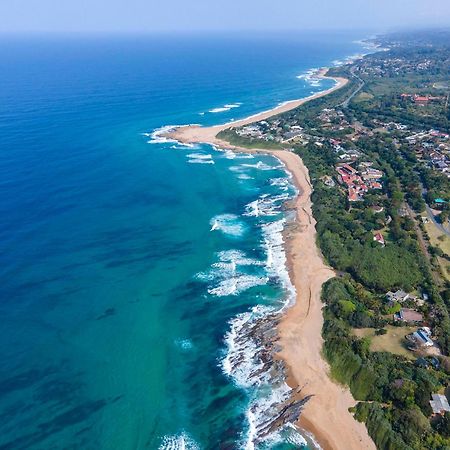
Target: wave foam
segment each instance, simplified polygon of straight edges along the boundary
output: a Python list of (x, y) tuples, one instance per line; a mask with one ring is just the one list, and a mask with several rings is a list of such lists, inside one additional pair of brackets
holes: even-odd
[[(279, 279), (285, 291), (284, 301), (278, 308), (259, 305), (244, 313), (240, 314), (230, 321), (230, 328), (225, 337), (226, 353), (221, 363), (223, 372), (231, 378), (237, 386), (251, 392), (250, 396), (252, 399), (246, 412), (247, 432), (243, 437), (242, 448), (253, 450), (261, 443), (271, 447), (283, 442), (303, 447), (307, 442), (294, 425), (288, 422), (284, 426), (277, 422), (278, 415), (283, 407), (287, 405), (291, 398), (291, 390), (285, 381), (285, 368), (281, 361), (274, 359), (274, 347), (278, 338), (276, 327), (282, 311), (294, 302), (296, 293), (289, 276), (283, 234), (286, 218), (262, 224), (263, 244), (266, 254), (265, 269), (268, 277)], [(257, 201), (247, 205), (254, 215), (262, 215), (262, 205), (267, 204), (273, 207), (289, 197), (288, 192), (275, 196), (262, 195)], [(272, 179), (273, 185), (283, 187), (289, 184), (289, 178)]]
[(249, 266), (265, 266), (264, 262), (246, 256), (244, 252), (237, 250), (228, 250), (217, 253), (217, 261), (212, 264), (210, 270), (206, 272), (201, 272), (196, 275), (197, 280), (209, 283), (208, 292), (210, 295), (220, 297), (233, 295), (237, 295), (250, 288), (261, 285), (265, 285), (268, 281), (268, 277), (261, 275), (256, 275), (247, 273)]
[(174, 139), (168, 138), (165, 135), (173, 130), (179, 126), (177, 125), (168, 125), (154, 130), (150, 133), (143, 133), (143, 136), (149, 137), (151, 138), (146, 142), (150, 144), (175, 143), (178, 143), (178, 141)]
[[(150, 139), (146, 142), (150, 144), (175, 143), (181, 147), (194, 147), (196, 144), (183, 144), (175, 139), (169, 138), (168, 139), (167, 134), (182, 126), (187, 126), (185, 125), (167, 125), (162, 127), (154, 129), (152, 132), (147, 132), (141, 134), (144, 136)], [(200, 126), (197, 124), (188, 124), (191, 126)]]
[(162, 442), (158, 450), (200, 450), (199, 445), (188, 435), (183, 431), (180, 435), (164, 436)]
[(257, 217), (267, 217), (279, 215), (282, 203), (290, 198), (290, 194), (286, 192), (275, 196), (262, 196), (258, 199), (249, 203), (245, 207), (245, 211), (243, 214), (244, 216)]
[(187, 158), (196, 159), (212, 160), (212, 156), (211, 154), (197, 153), (191, 153), (186, 155)]
[(232, 110), (230, 109), (238, 108), (243, 104), (241, 103), (237, 102), (235, 103), (225, 104), (224, 106), (220, 107), (214, 108), (208, 111), (210, 113), (219, 113), (224, 112)]
[(236, 237), (242, 236), (244, 233), (246, 228), (244, 223), (242, 223), (236, 215), (232, 214), (221, 214), (223, 215), (218, 215), (212, 218), (210, 221), (211, 228), (210, 231), (214, 231), (218, 230), (223, 232), (225, 234)]
[(316, 87), (320, 87), (322, 82), (322, 79), (318, 76), (320, 72), (320, 68), (312, 68), (314, 69), (310, 69), (304, 73), (297, 76), (297, 78), (303, 80), (311, 86)]
[(277, 168), (279, 167), (277, 167), (271, 166), (261, 161), (259, 161), (255, 164), (242, 164), (242, 167), (250, 168), (254, 168), (260, 170), (266, 171), (267, 170), (273, 170)]
[(189, 158), (187, 162), (191, 164), (215, 164), (214, 160), (206, 158), (200, 157), (202, 158)]

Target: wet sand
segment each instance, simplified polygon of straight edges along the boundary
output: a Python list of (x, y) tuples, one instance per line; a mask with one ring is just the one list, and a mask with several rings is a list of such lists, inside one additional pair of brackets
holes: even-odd
[(190, 126), (178, 127), (167, 133), (167, 137), (186, 143), (207, 143), (223, 148), (239, 152), (271, 154), (281, 160), (292, 175), (299, 192), (295, 201), (296, 221), (285, 233), (287, 256), (291, 278), (297, 293), (296, 303), (285, 314), (279, 326), (279, 342), (282, 348), (280, 356), (286, 363), (289, 373), (288, 381), (291, 387), (302, 387), (301, 396), (313, 395), (306, 405), (299, 421), (299, 427), (313, 434), (315, 439), (324, 450), (376, 450), (375, 446), (368, 434), (365, 425), (357, 422), (347, 409), (356, 404), (349, 390), (333, 381), (329, 376), (329, 366), (321, 356), (323, 342), (321, 334), (323, 323), (321, 292), (323, 283), (334, 275), (333, 270), (326, 265), (316, 244), (315, 221), (312, 214), (311, 194), (312, 190), (307, 169), (299, 156), (286, 150), (247, 149), (237, 147), (215, 137), (219, 132), (229, 128), (248, 124), (265, 119), (297, 107), (311, 100), (325, 95), (345, 85), (348, 79), (336, 79), (336, 85), (332, 88), (305, 99), (288, 102), (273, 109), (236, 122), (210, 127)]

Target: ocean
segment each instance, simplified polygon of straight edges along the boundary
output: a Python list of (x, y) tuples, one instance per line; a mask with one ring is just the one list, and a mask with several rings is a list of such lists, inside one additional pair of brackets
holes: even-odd
[(288, 449), (314, 446), (308, 436), (288, 427), (258, 438), (258, 430), (288, 395), (287, 386), (269, 379), (248, 329), (252, 321), (288, 304), (295, 296), (287, 275), (281, 231), (289, 216), (282, 205), (296, 194), (288, 175), (277, 159), (262, 155), (233, 154), (207, 145), (187, 146), (161, 138), (160, 130), (169, 125), (193, 123), (211, 125), (246, 117), (288, 100), (304, 97), (331, 87), (334, 82), (313, 78), (311, 69), (336, 63), (362, 50), (361, 35), (310, 33), (288, 34), (207, 34), (116, 36), (0, 36), (0, 362), (0, 449)]

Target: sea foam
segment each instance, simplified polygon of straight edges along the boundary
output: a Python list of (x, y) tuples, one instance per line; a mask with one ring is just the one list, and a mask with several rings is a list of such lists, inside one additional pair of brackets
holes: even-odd
[(189, 435), (184, 432), (177, 435), (167, 436), (163, 437), (162, 442), (158, 450), (200, 450), (199, 446)]
[(238, 102), (236, 103), (225, 104), (224, 106), (220, 107), (214, 108), (208, 111), (210, 113), (219, 113), (224, 112), (232, 110), (230, 109), (238, 108), (243, 104)]
[(242, 436), (241, 446), (247, 450), (255, 450), (262, 442), (266, 446), (271, 447), (284, 442), (301, 447), (306, 445), (306, 441), (296, 427), (288, 423), (275, 432), (267, 432), (267, 426), (276, 416), (278, 410), (290, 400), (292, 391), (282, 377), (283, 369), (277, 366), (278, 362), (274, 359), (270, 364), (267, 347), (271, 345), (266, 339), (276, 339), (276, 332), (273, 331), (280, 318), (281, 312), (295, 301), (296, 292), (288, 273), (283, 232), (287, 220), (283, 217), (277, 220), (270, 219), (270, 215), (280, 215), (282, 205), (289, 197), (289, 176), (270, 179), (270, 185), (279, 189), (280, 193), (272, 196), (265, 194), (247, 205), (245, 214), (258, 218), (262, 232), (262, 245), (266, 253), (265, 270), (266, 276), (270, 279), (277, 279), (283, 287), (285, 293), (282, 302), (276, 306), (257, 305), (247, 312), (241, 313), (229, 322), (230, 327), (225, 337), (226, 352), (221, 363), (223, 372), (232, 379), (237, 386), (247, 391), (251, 399), (246, 412), (247, 430)]
[(233, 214), (222, 214), (214, 217), (210, 220), (211, 227), (210, 231), (220, 231), (225, 234), (231, 236), (236, 237), (240, 237), (245, 233), (246, 227), (244, 223), (240, 221), (239, 217)]
[(196, 275), (197, 280), (208, 283), (208, 287), (207, 291), (209, 295), (219, 297), (237, 295), (246, 290), (259, 285), (264, 285), (268, 282), (268, 278), (263, 274), (249, 274), (247, 269), (251, 266), (264, 266), (264, 263), (256, 259), (250, 258), (242, 251), (238, 250), (227, 250), (216, 253), (217, 261), (212, 264), (210, 270), (205, 272), (201, 272)]

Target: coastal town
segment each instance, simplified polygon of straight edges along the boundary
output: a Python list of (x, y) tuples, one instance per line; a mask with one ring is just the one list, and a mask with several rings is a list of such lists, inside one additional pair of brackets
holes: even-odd
[(427, 44), (422, 52), (407, 46), (405, 37), (386, 39), (380, 43), (391, 50), (374, 53), (329, 71), (328, 76), (348, 77), (350, 83), (334, 93), (277, 116), (219, 132), (220, 139), (241, 147), (282, 149), (299, 154), (308, 168), (314, 189), (312, 198), (319, 245), (328, 264), (335, 269), (337, 275), (324, 285), (322, 299), (325, 304), (324, 351), (336, 380), (348, 385), (358, 404), (353, 411), (357, 420), (365, 422), (377, 448), (404, 449), (443, 449), (450, 444), (450, 408), (448, 403), (450, 335), (449, 303), (450, 299), (450, 228), (448, 223), (450, 194), (449, 72), (450, 48), (447, 44)]

